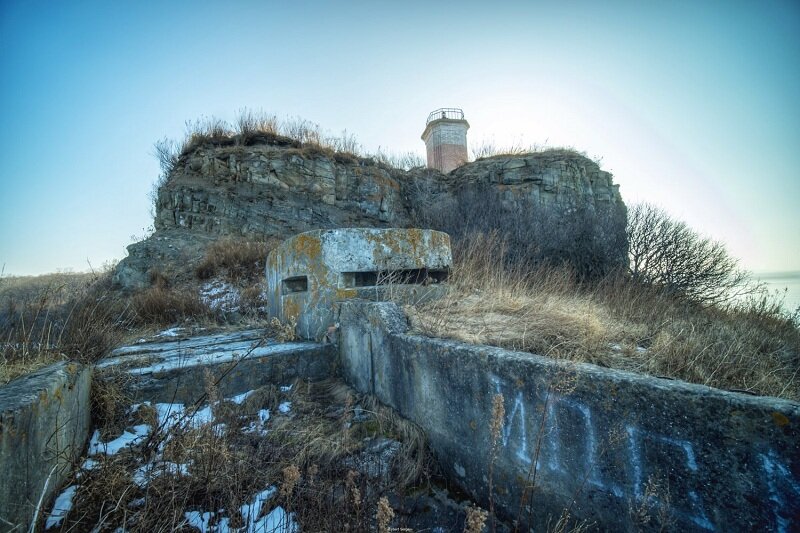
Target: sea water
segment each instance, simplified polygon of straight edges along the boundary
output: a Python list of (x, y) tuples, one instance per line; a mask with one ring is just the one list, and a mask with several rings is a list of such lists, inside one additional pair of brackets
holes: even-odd
[(781, 272), (757, 273), (753, 275), (753, 278), (764, 283), (772, 294), (777, 294), (783, 298), (783, 306), (788, 312), (792, 313), (800, 307), (800, 271), (785, 271)]

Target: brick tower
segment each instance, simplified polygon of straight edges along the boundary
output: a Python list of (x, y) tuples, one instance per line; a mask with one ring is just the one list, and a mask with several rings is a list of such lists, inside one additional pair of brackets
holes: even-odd
[(447, 173), (467, 162), (468, 158), (466, 135), (470, 124), (465, 120), (463, 110), (456, 108), (441, 108), (430, 113), (426, 122), (426, 127), (421, 138), (425, 142), (427, 151), (427, 166), (438, 170), (443, 173)]

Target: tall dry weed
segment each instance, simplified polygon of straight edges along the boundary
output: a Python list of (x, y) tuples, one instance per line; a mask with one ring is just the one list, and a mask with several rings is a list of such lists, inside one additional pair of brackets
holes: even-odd
[(526, 270), (503, 260), (507, 250), (505, 242), (495, 234), (478, 234), (454, 252), (454, 264), (450, 278), (450, 291), (444, 298), (410, 307), (408, 311), (414, 330), (425, 335), (448, 337), (470, 343), (492, 345), (509, 349), (647, 374), (679, 379), (725, 389), (739, 390), (792, 399), (800, 399), (800, 322), (763, 297), (721, 307), (702, 307), (634, 281), (623, 275), (611, 275), (596, 282), (579, 281), (569, 269), (544, 266)]
[[(243, 527), (247, 519), (236, 511), (252, 500), (252, 496), (270, 486), (275, 487), (273, 496), (258, 509), (251, 509), (252, 519), (280, 505), (304, 531), (366, 531), (391, 525), (393, 511), (384, 496), (401, 493), (420, 483), (421, 471), (409, 479), (405, 473), (416, 468), (416, 455), (429, 456), (420, 430), (370, 399), (360, 396), (340, 382), (332, 381), (313, 383), (296, 382), (290, 387), (269, 386), (251, 393), (240, 405), (220, 398), (216, 377), (206, 377), (206, 400), (210, 401), (216, 419), (198, 427), (179, 420), (158, 420), (154, 406), (141, 405), (133, 412), (125, 410), (127, 426), (146, 423), (154, 429), (152, 435), (139, 445), (129, 447), (111, 456), (95, 455), (96, 467), (81, 472), (74, 482), (79, 485), (73, 510), (67, 517), (61, 531), (87, 531), (99, 524), (101, 529), (121, 528), (139, 531), (172, 531), (186, 527), (185, 512), (194, 510), (216, 512), (221, 509), (233, 510), (225, 513), (230, 527)], [(365, 438), (376, 438), (384, 435), (399, 440), (409, 438), (388, 467), (392, 470), (379, 478), (358, 471)], [(102, 430), (105, 442), (122, 432), (117, 421), (117, 397), (104, 393), (107, 415), (101, 420), (115, 425)], [(343, 426), (339, 420), (348, 405), (353, 409), (359, 404), (361, 420)], [(284, 414), (278, 406), (290, 400), (291, 414)], [(253, 421), (267, 429), (265, 433), (252, 432)], [(266, 408), (273, 414), (264, 422), (260, 415)], [(183, 418), (190, 419), (196, 410), (186, 409)], [(144, 469), (142, 463), (156, 457), (151, 467)], [(343, 431), (354, 434), (343, 439)]]
[[(70, 281), (62, 281), (62, 275), (44, 276), (35, 278), (15, 279), (7, 287), (3, 279), (3, 299), (0, 311), (0, 383), (59, 360), (77, 360), (83, 362), (93, 362), (104, 355), (118, 343), (132, 323), (132, 313), (126, 301), (111, 290), (110, 274), (107, 272), (89, 275), (80, 275)], [(50, 284), (54, 277), (58, 280), (58, 286)]]

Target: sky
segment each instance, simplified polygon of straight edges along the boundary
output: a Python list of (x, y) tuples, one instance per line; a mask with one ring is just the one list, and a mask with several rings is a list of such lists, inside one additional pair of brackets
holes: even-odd
[(125, 246), (146, 234), (152, 222), (149, 193), (159, 171), (152, 144), (163, 137), (182, 138), (187, 120), (213, 116), (232, 121), (242, 107), (311, 120), (330, 132), (354, 134), (367, 151), (425, 152), (420, 138), (428, 112), (440, 107), (462, 107), (471, 127), (467, 138), (471, 144), (571, 146), (601, 160), (601, 168), (613, 173), (625, 203), (649, 202), (660, 206), (704, 235), (723, 242), (744, 267), (754, 272), (800, 271), (800, 3), (794, 1), (693, 1), (441, 2), (281, 2), (0, 1), (0, 267), (6, 276), (97, 268), (126, 256)]

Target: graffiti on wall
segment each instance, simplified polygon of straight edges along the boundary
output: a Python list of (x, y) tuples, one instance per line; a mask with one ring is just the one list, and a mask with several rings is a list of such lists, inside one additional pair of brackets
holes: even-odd
[[(653, 508), (668, 506), (671, 514), (708, 531), (717, 530), (702, 498), (704, 474), (695, 443), (663, 432), (648, 430), (633, 422), (617, 420), (614, 427), (607, 427), (609, 417), (602, 417), (606, 422), (595, 420), (595, 409), (583, 402), (551, 388), (538, 397), (526, 399), (520, 389), (492, 375), (495, 393), (503, 395), (505, 402), (505, 419), (499, 442), (519, 466), (520, 474), (529, 478), (533, 470), (545, 484), (549, 480), (577, 484), (580, 489), (600, 491), (631, 504)], [(776, 532), (791, 531), (792, 502), (800, 498), (800, 485), (782, 459), (773, 451), (757, 454), (751, 463), (755, 468), (754, 474), (767, 489)], [(651, 490), (652, 481), (666, 472), (669, 494)]]

